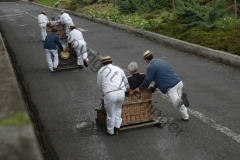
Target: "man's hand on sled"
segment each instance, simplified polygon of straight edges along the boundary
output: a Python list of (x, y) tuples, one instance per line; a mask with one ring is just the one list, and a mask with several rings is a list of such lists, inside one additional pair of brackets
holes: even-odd
[(135, 91), (139, 93), (140, 92), (140, 88), (139, 87), (134, 90)]
[(70, 51), (70, 47), (69, 49), (68, 47), (63, 50), (65, 52), (69, 52)]
[(156, 90), (156, 87), (154, 86), (150, 86), (151, 91), (153, 94)]
[(129, 95), (131, 96), (135, 93), (133, 92), (135, 91), (131, 90), (127, 92), (129, 93)]

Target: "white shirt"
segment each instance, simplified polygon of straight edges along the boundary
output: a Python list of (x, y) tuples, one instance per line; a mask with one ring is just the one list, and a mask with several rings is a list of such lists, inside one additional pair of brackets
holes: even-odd
[(50, 21), (51, 26), (55, 25), (56, 23), (56, 21), (54, 20), (52, 21)]
[(128, 81), (123, 70), (120, 68), (111, 64), (107, 64), (109, 65), (104, 66), (98, 71), (97, 80), (97, 84), (100, 90), (104, 95), (108, 93), (106, 92), (113, 91), (122, 90), (125, 92), (127, 87), (128, 88), (129, 88)]
[(84, 40), (83, 36), (81, 32), (82, 31), (80, 31), (76, 29), (72, 29), (74, 30), (70, 31), (68, 38), (68, 43), (70, 43), (74, 44), (74, 42), (80, 40)]
[(64, 13), (60, 16), (60, 19), (61, 23), (66, 24), (68, 20), (69, 22), (71, 20), (72, 21), (71, 17), (68, 15), (70, 14)]
[(38, 17), (38, 22), (39, 24), (44, 23), (49, 23), (49, 21), (47, 17), (43, 14), (39, 14)]
[(60, 18), (59, 20), (58, 18), (53, 25), (59, 25), (61, 22)]

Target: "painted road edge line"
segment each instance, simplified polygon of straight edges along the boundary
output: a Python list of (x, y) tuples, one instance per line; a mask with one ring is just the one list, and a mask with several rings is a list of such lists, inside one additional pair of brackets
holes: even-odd
[(201, 113), (192, 109), (188, 108), (189, 113), (199, 119), (203, 122), (209, 125), (213, 128), (231, 138), (236, 141), (236, 142), (240, 144), (240, 135), (237, 134), (232, 131), (228, 128), (217, 123), (213, 120), (209, 118)]

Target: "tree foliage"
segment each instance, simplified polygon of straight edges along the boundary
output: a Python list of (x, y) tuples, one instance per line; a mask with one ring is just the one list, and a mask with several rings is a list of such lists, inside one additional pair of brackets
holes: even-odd
[(117, 4), (120, 12), (124, 14), (128, 14), (137, 12), (142, 13), (146, 13), (151, 12), (156, 9), (160, 9), (166, 7), (170, 7), (170, 4), (171, 0), (117, 0)]
[(231, 12), (232, 12), (232, 8), (226, 6), (227, 2), (227, 0), (213, 0), (206, 5), (202, 6), (194, 2), (194, 0), (185, 1), (179, 0), (175, 0), (176, 9), (177, 9), (176, 13), (178, 17), (178, 18), (183, 25), (189, 27), (187, 28), (192, 28), (197, 27), (208, 30), (210, 29), (214, 29), (217, 21), (218, 20)]
[(67, 8), (67, 9), (74, 10), (80, 7), (85, 7), (83, 6), (91, 5), (98, 2), (98, 0), (71, 0), (71, 3), (70, 4)]

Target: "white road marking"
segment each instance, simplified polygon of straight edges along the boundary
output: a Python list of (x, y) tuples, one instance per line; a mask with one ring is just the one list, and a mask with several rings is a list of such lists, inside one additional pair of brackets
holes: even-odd
[(17, 19), (8, 19), (10, 20), (5, 20), (8, 21), (15, 21)]
[[(14, 14), (10, 15), (6, 15), (0, 16), (0, 18), (4, 17), (2, 18), (6, 17), (17, 16), (22, 15), (24, 14)], [(25, 12), (24, 11), (24, 13), (25, 13)]]
[(19, 25), (22, 26), (26, 26), (30, 24), (21, 24), (23, 25)]
[(199, 119), (203, 122), (209, 125), (213, 128), (231, 138), (237, 142), (238, 143), (240, 143), (240, 135), (235, 133), (228, 128), (217, 123), (213, 120), (205, 116), (199, 112), (192, 109), (188, 108), (189, 113)]
[[(188, 112), (192, 115), (206, 124), (210, 126), (220, 132), (231, 138), (237, 142), (238, 143), (240, 143), (240, 134), (238, 134), (232, 131), (228, 128), (217, 123), (213, 120), (199, 112), (194, 110), (190, 108), (188, 108)], [(167, 94), (163, 94), (162, 92), (157, 89), (155, 92), (155, 93), (160, 94), (161, 97), (166, 100), (169, 100), (169, 103), (171, 103), (171, 101), (168, 96)]]
[(81, 28), (77, 28), (78, 30), (83, 31), (88, 31)]
[(38, 18), (36, 17), (35, 16), (28, 13), (28, 12), (24, 12), (27, 14), (36, 19)]

